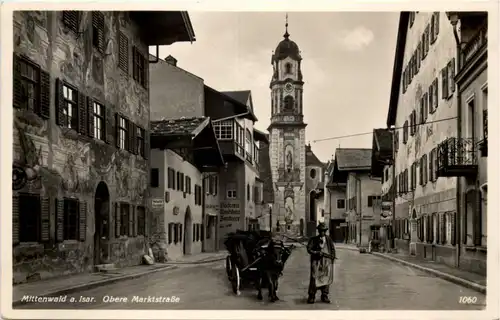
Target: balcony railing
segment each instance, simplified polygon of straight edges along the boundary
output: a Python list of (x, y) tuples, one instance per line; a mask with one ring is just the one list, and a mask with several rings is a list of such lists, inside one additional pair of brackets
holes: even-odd
[(485, 46), (487, 45), (487, 30), (488, 32), (487, 24), (484, 24), (478, 31), (467, 43), (461, 51), (461, 60), (460, 69), (477, 53)]
[(441, 177), (449, 177), (472, 176), (477, 175), (477, 153), (475, 141), (471, 138), (449, 138), (443, 142), (438, 147), (438, 163), (437, 174)]

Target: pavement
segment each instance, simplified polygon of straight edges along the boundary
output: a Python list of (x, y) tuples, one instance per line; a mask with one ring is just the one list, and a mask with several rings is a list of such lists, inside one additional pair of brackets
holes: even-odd
[[(280, 280), (278, 294), (280, 301), (273, 303), (267, 302), (267, 291), (263, 291), (264, 301), (256, 300), (256, 290), (251, 287), (244, 287), (240, 296), (234, 295), (226, 275), (224, 261), (213, 258), (195, 263), (177, 264), (175, 269), (162, 270), (133, 279), (120, 281), (101, 286), (66, 294), (66, 303), (33, 303), (16, 306), (16, 309), (118, 309), (145, 310), (149, 309), (198, 310), (244, 309), (277, 310), (439, 310), (483, 310), (486, 305), (486, 296), (482, 293), (437, 277), (429, 273), (374, 254), (361, 254), (353, 249), (338, 245), (338, 259), (335, 266), (335, 280), (330, 289), (331, 305), (319, 302), (311, 305), (306, 303), (309, 274), (309, 257), (304, 247), (296, 248), (287, 262), (283, 276)], [(459, 299), (463, 297), (475, 297), (476, 303), (460, 304)]]
[(35, 282), (20, 284), (13, 287), (13, 306), (24, 304), (23, 297), (26, 296), (40, 296), (38, 297), (64, 295), (91, 289), (96, 287), (105, 286), (121, 281), (133, 279), (158, 272), (163, 272), (178, 268), (178, 265), (204, 263), (219, 261), (227, 256), (227, 252), (218, 252), (214, 253), (202, 253), (183, 257), (179, 259), (170, 261), (166, 263), (157, 263), (153, 265), (141, 265), (123, 268), (107, 272), (85, 273), (81, 274), (64, 276)]

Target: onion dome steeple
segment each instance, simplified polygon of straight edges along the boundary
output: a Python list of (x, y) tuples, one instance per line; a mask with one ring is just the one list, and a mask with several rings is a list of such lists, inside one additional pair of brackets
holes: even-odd
[(283, 36), (284, 38), (277, 46), (272, 58), (273, 61), (280, 60), (290, 57), (295, 60), (299, 61), (302, 59), (300, 55), (300, 51), (298, 45), (293, 41), (289, 39), (290, 35), (288, 32), (288, 13), (286, 16), (285, 30), (285, 34)]

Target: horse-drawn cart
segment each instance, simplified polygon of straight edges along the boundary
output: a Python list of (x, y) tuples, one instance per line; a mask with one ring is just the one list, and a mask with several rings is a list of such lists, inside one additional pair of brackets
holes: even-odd
[[(283, 264), (290, 254), (292, 246), (287, 247), (280, 241), (273, 240), (270, 232), (266, 231), (239, 231), (228, 234), (224, 243), (229, 254), (226, 258), (226, 271), (228, 279), (231, 283), (233, 292), (238, 295), (242, 286), (247, 283), (254, 283), (260, 279), (262, 270), (269, 264), (269, 260), (277, 260)], [(277, 247), (277, 249), (271, 248), (268, 246)], [(278, 251), (278, 256), (273, 253)], [(284, 252), (283, 256), (280, 252)]]

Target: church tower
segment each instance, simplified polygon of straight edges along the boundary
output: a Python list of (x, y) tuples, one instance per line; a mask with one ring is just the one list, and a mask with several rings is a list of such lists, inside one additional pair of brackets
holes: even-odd
[(288, 17), (287, 15), (284, 38), (278, 45), (272, 56), (273, 75), (270, 83), (271, 95), (271, 122), (268, 130), (270, 134), (270, 158), (273, 186), (275, 195), (273, 209), (273, 229), (277, 227), (275, 222), (279, 221), (281, 231), (294, 234), (304, 232), (306, 218), (305, 213), (306, 200), (305, 173), (305, 129), (306, 125), (303, 121), (303, 85), (301, 67), (301, 56), (297, 44), (291, 40), (288, 31)]

